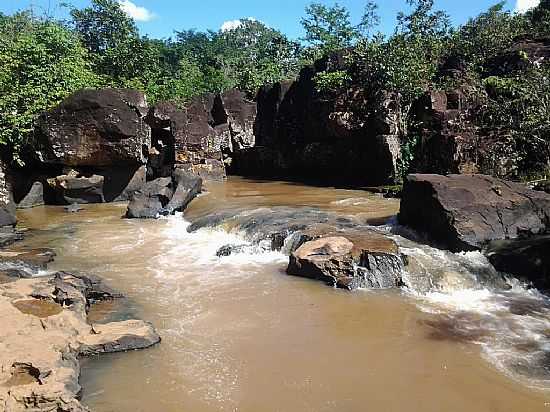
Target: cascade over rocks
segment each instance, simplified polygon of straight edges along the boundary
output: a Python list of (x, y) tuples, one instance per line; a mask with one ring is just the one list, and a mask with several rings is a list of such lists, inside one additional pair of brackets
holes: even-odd
[[(196, 219), (187, 230), (191, 232), (207, 227), (222, 227), (239, 232), (254, 246), (262, 250), (278, 250), (290, 256), (290, 263), (287, 272), (292, 275), (321, 280), (331, 285), (351, 290), (362, 287), (367, 288), (388, 288), (401, 286), (404, 263), (394, 241), (355, 218), (313, 209), (296, 209), (285, 207), (275, 207), (241, 211), (226, 211)], [(217, 255), (221, 257), (254, 250), (250, 245), (237, 244), (224, 246), (217, 251)]]

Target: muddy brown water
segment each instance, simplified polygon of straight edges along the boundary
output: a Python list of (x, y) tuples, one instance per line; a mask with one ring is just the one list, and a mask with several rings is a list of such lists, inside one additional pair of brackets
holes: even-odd
[[(185, 216), (153, 221), (129, 221), (121, 218), (125, 210), (125, 204), (87, 206), (80, 214), (67, 214), (59, 207), (43, 207), (19, 212), (20, 224), (31, 229), (24, 246), (53, 248), (58, 254), (51, 269), (77, 270), (99, 275), (128, 296), (121, 316), (137, 316), (153, 322), (163, 339), (161, 345), (146, 351), (105, 356), (82, 363), (83, 402), (96, 412), (179, 411), (201, 412), (220, 411), (266, 412), (285, 411), (472, 411), (550, 411), (550, 393), (509, 375), (485, 357), (479, 344), (480, 331), (456, 327), (461, 311), (423, 310), (418, 297), (399, 291), (360, 291), (352, 293), (336, 290), (317, 282), (286, 276), (287, 258), (278, 253), (244, 254), (221, 258), (214, 256), (219, 247), (240, 240), (237, 234), (213, 229), (187, 234), (187, 220), (215, 211), (272, 206), (309, 206), (358, 216), (377, 224), (396, 214), (400, 202), (357, 191), (310, 187), (280, 182), (263, 183), (233, 178), (224, 184), (208, 183), (209, 193), (195, 200)], [(110, 315), (108, 305), (94, 315), (94, 321)]]

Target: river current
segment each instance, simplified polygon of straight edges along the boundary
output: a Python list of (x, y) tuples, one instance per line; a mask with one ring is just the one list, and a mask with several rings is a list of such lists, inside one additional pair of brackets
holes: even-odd
[[(84, 360), (81, 379), (83, 403), (96, 412), (181, 411), (200, 412), (221, 411), (264, 412), (287, 411), (368, 411), (550, 411), (550, 301), (535, 290), (529, 290), (510, 278), (505, 287), (487, 281), (497, 276), (480, 253), (454, 254), (431, 248), (394, 223), (400, 202), (362, 191), (315, 187), (283, 182), (262, 182), (233, 178), (224, 183), (207, 183), (208, 192), (200, 196), (183, 215), (152, 221), (122, 219), (125, 204), (90, 205), (78, 214), (68, 214), (58, 207), (42, 207), (18, 213), (22, 226), (30, 229), (25, 246), (53, 248), (58, 254), (52, 268), (99, 275), (128, 297), (120, 303), (97, 307), (91, 315), (94, 322), (136, 316), (153, 322), (164, 341), (151, 350)], [(240, 232), (219, 226), (190, 233), (186, 230), (193, 219), (218, 212), (266, 209), (278, 206), (320, 209), (358, 217), (393, 237), (410, 260), (404, 289), (348, 292), (330, 288), (318, 282), (285, 275), (288, 257), (281, 253), (251, 248), (224, 258), (215, 256), (221, 246), (246, 243)]]

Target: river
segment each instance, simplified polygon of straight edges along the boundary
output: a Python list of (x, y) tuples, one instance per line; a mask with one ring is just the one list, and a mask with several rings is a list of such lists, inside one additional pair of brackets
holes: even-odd
[[(415, 241), (393, 223), (400, 202), (362, 191), (315, 187), (283, 182), (260, 182), (231, 177), (226, 183), (207, 183), (208, 192), (193, 202), (185, 215), (152, 221), (124, 220), (125, 204), (90, 205), (78, 214), (66, 214), (61, 207), (42, 207), (19, 212), (21, 225), (30, 229), (25, 245), (33, 247), (51, 247), (59, 254), (51, 268), (99, 275), (128, 297), (121, 304), (101, 307), (92, 314), (95, 321), (136, 316), (153, 322), (164, 341), (151, 350), (84, 360), (81, 379), (83, 403), (96, 412), (181, 411), (199, 412), (222, 411), (256, 412), (333, 411), (447, 411), (550, 411), (550, 305), (546, 297), (511, 282), (509, 289), (497, 289), (484, 282), (488, 265), (481, 255), (474, 253), (458, 255), (442, 252)], [(278, 206), (321, 209), (357, 217), (376, 226), (390, 234), (415, 262), (406, 277), (408, 287), (398, 290), (363, 290), (352, 292), (333, 289), (317, 282), (285, 275), (288, 257), (279, 252), (253, 250), (220, 258), (215, 252), (224, 245), (244, 242), (242, 234), (219, 227), (188, 233), (189, 221), (206, 214)]]

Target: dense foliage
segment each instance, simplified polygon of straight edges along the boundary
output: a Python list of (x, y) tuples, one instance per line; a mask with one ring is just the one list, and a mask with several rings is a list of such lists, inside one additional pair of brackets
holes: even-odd
[(168, 100), (184, 102), (197, 95), (237, 87), (254, 96), (260, 85), (296, 76), (301, 67), (334, 52), (345, 50), (346, 64), (342, 67), (332, 67), (315, 76), (318, 93), (332, 93), (351, 88), (362, 89), (360, 95), (372, 104), (353, 107), (365, 118), (389, 92), (396, 95), (403, 117), (402, 132), (406, 147), (415, 147), (406, 132), (414, 128), (407, 116), (412, 103), (427, 90), (467, 86), (484, 103), (478, 120), (480, 127), (496, 130), (505, 128), (534, 170), (548, 167), (540, 153), (546, 153), (550, 140), (549, 68), (547, 60), (540, 64), (530, 61), (528, 56), (516, 50), (518, 64), (505, 70), (499, 70), (499, 57), (507, 53), (521, 39), (548, 39), (550, 35), (550, 0), (542, 0), (539, 6), (523, 15), (509, 12), (501, 2), (460, 27), (452, 27), (447, 13), (434, 9), (434, 0), (407, 0), (407, 12), (399, 13), (395, 30), (390, 36), (375, 32), (380, 21), (375, 1), (365, 1), (364, 13), (355, 24), (347, 9), (337, 4), (330, 6), (319, 3), (310, 4), (302, 21), (305, 37), (298, 41), (293, 41), (280, 32), (256, 20), (244, 19), (234, 29), (203, 32), (192, 30), (176, 31), (171, 39), (152, 39), (141, 36), (133, 20), (124, 13), (116, 0), (92, 0), (90, 7), (70, 10), (70, 20), (61, 22), (23, 12), (9, 16), (0, 16), (0, 143), (9, 145), (16, 155), (20, 146), (32, 136), (34, 121), (39, 113), (51, 107), (76, 90), (85, 87), (131, 87), (143, 90), (151, 101)]

